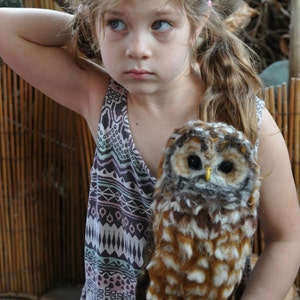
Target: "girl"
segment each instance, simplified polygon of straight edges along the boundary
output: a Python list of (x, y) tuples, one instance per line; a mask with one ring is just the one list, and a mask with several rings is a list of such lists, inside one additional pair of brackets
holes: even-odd
[[(217, 3), (205, 0), (83, 0), (74, 16), (54, 11), (29, 9), (0, 9), (0, 56), (22, 77), (53, 99), (85, 117), (97, 145), (92, 171), (86, 227), (85, 252), (86, 281), (82, 293), (82, 299), (134, 299), (136, 280), (143, 262), (143, 250), (146, 240), (150, 212), (149, 207), (158, 166), (165, 142), (174, 129), (182, 126), (186, 121), (199, 118), (206, 121), (224, 121), (243, 131), (252, 142), (257, 144), (262, 176), (260, 220), (264, 232), (266, 246), (248, 281), (242, 300), (283, 299), (297, 274), (300, 260), (300, 214), (296, 191), (285, 144), (278, 128), (261, 101), (256, 98), (260, 90), (260, 82), (251, 61), (251, 57), (242, 42), (226, 30), (217, 11)], [(80, 50), (84, 51), (92, 60), (83, 59)]]

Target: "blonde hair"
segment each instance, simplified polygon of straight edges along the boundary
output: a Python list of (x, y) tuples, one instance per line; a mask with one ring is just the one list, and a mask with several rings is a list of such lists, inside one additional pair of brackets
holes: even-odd
[[(212, 6), (208, 5), (208, 0), (170, 0), (179, 3), (190, 21), (193, 32), (199, 24), (206, 20), (204, 27), (199, 37), (195, 37), (195, 49), (191, 49), (194, 58), (194, 62), (201, 76), (204, 93), (199, 103), (199, 118), (205, 121), (223, 121), (244, 132), (253, 144), (257, 141), (258, 133), (256, 97), (261, 94), (261, 82), (256, 70), (255, 62), (259, 62), (254, 52), (237, 37), (226, 29), (223, 20), (222, 11), (223, 7), (218, 5), (217, 1), (212, 1)], [(81, 6), (85, 9), (76, 11), (72, 25), (73, 33), (73, 40), (79, 50), (91, 58), (95, 59), (97, 63), (102, 64), (97, 37), (97, 21), (103, 22), (103, 17), (106, 10), (125, 0), (81, 0)]]
[(258, 136), (257, 107), (257, 96), (260, 96), (262, 92), (262, 85), (257, 70), (259, 60), (256, 54), (236, 36), (227, 30), (221, 17), (221, 14), (217, 12), (217, 7), (214, 5), (209, 18), (201, 34), (201, 41), (198, 46), (196, 52), (196, 59), (198, 63), (202, 81), (205, 86), (205, 92), (201, 100), (199, 108), (200, 118), (206, 121), (222, 121), (232, 125), (243, 132), (254, 144)]

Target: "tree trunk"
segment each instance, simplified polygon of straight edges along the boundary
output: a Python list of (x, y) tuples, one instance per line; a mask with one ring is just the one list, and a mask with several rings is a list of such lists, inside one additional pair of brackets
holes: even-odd
[(290, 48), (289, 69), (289, 76), (290, 78), (295, 77), (299, 77), (300, 75), (300, 0), (291, 0), (291, 15), (290, 36)]

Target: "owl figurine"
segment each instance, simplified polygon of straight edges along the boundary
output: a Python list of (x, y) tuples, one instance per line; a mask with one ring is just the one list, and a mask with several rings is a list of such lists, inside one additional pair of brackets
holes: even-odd
[(151, 207), (152, 215), (148, 253), (143, 274), (138, 280), (137, 289), (137, 300), (145, 299), (150, 300), (224, 300), (230, 298), (241, 279), (246, 260), (251, 255), (251, 242), (257, 227), (257, 210), (260, 184), (259, 169), (256, 158), (255, 148), (243, 133), (224, 123), (210, 123), (199, 121), (191, 121), (171, 135), (167, 142), (163, 158), (160, 164), (159, 173)]

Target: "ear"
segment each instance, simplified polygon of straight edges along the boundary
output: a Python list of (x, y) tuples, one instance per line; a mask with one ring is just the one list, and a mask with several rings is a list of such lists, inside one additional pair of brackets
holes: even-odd
[(210, 14), (209, 10), (207, 13), (203, 15), (203, 17), (196, 27), (194, 31), (191, 36), (190, 45), (190, 46), (194, 46), (203, 29), (207, 22), (210, 15)]
[(206, 22), (207, 21), (201, 21), (199, 25), (196, 27), (195, 34), (196, 38), (198, 38), (201, 33), (204, 26)]

